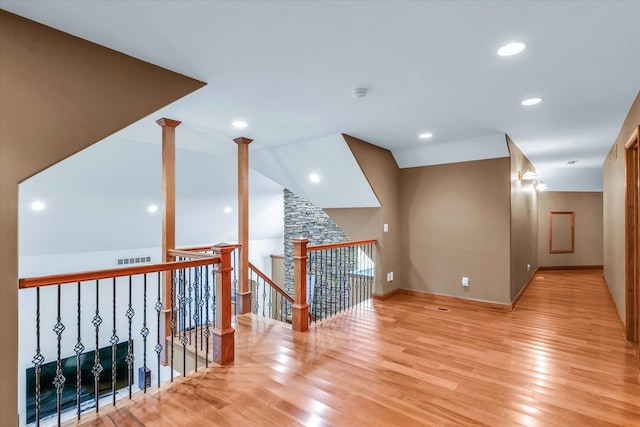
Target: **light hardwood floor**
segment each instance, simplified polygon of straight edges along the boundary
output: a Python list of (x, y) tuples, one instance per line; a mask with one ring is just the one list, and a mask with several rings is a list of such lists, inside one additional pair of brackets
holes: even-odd
[(233, 366), (211, 368), (144, 396), (137, 396), (132, 402), (84, 419), (84, 426), (165, 426), (264, 425), (411, 426), (415, 425), (640, 426), (640, 380), (634, 346), (626, 343), (600, 271), (540, 271), (512, 314), (451, 306), (448, 312), (441, 311), (414, 297), (399, 295), (385, 301), (375, 301), (311, 328), (308, 333), (293, 333), (288, 326), (240, 316), (236, 338), (237, 356)]

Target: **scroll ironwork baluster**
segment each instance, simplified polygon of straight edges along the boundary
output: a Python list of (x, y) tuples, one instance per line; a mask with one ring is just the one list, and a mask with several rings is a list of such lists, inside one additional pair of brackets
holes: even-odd
[[(262, 315), (266, 317), (265, 313), (265, 309), (267, 305), (266, 302), (266, 291), (267, 285), (265, 281), (263, 279), (263, 290), (262, 299), (263, 303), (262, 306)], [(258, 276), (257, 278), (258, 282), (260, 279)]]
[(81, 370), (81, 356), (85, 348), (81, 340), (81, 284), (79, 281), (77, 284), (77, 341), (74, 347), (74, 350), (76, 354), (76, 388), (77, 410), (77, 416), (78, 420), (80, 419), (81, 409), (81, 381), (82, 377)]
[(210, 295), (209, 286), (209, 277), (208, 266), (205, 266), (205, 289), (204, 300), (205, 314), (206, 320), (204, 333), (206, 342), (205, 349), (205, 367), (208, 368), (209, 354), (209, 346), (210, 328), (209, 311), (209, 307), (208, 303)]
[(40, 382), (41, 378), (41, 369), (45, 359), (41, 352), (40, 341), (40, 288), (39, 286), (36, 290), (36, 353), (32, 359), (35, 369), (35, 422), (37, 427), (40, 427), (41, 409), (41, 386)]
[(199, 326), (200, 338), (200, 350), (202, 350), (203, 342), (203, 330), (202, 326), (203, 318), (203, 308), (204, 304), (203, 297), (203, 290), (202, 269), (201, 265), (198, 269), (198, 275), (199, 297), (197, 307), (198, 305), (199, 319), (196, 326)]
[(133, 351), (132, 326), (132, 318), (134, 317), (135, 313), (132, 307), (132, 276), (129, 276), (129, 298), (128, 307), (126, 312), (126, 316), (128, 319), (128, 340), (127, 355), (125, 359), (128, 369), (129, 399), (133, 398), (132, 397), (133, 371), (134, 356)]
[(58, 425), (61, 425), (62, 394), (66, 379), (63, 374), (61, 360), (61, 345), (62, 333), (65, 329), (64, 325), (61, 321), (61, 285), (57, 285), (57, 321), (53, 329), (57, 336), (57, 352), (56, 375), (53, 382), (56, 389), (57, 403), (57, 413)]
[(236, 247), (233, 252), (233, 280), (232, 284), (233, 286), (232, 297), (235, 302), (234, 307), (234, 315), (237, 315), (237, 304), (238, 306), (237, 297), (237, 282), (238, 284), (237, 276), (239, 251)]
[(182, 284), (181, 289), (181, 320), (183, 326), (180, 341), (183, 347), (183, 376), (186, 376), (186, 345), (189, 341), (186, 334), (186, 319), (187, 315), (186, 298), (186, 269), (181, 269), (181, 280)]
[(96, 308), (95, 315), (92, 322), (95, 328), (95, 333), (96, 343), (94, 357), (94, 364), (92, 368), (92, 372), (94, 376), (94, 397), (96, 412), (97, 414), (99, 411), (99, 385), (100, 373), (104, 370), (100, 363), (99, 348), (99, 328), (102, 322), (102, 319), (99, 314), (99, 280), (96, 280)]
[(171, 286), (170, 293), (171, 302), (170, 313), (170, 338), (171, 342), (170, 371), (170, 381), (173, 382), (174, 352), (174, 340), (176, 324), (175, 315), (175, 281), (177, 277), (175, 270), (172, 270), (171, 273), (170, 288)]
[(195, 308), (193, 314), (193, 318), (196, 330), (192, 331), (194, 338), (194, 349), (195, 353), (194, 362), (194, 369), (196, 373), (198, 369), (197, 367), (198, 351), (198, 326), (199, 324), (198, 319), (199, 319), (198, 315), (199, 311), (200, 303), (198, 292), (199, 282), (199, 274), (197, 268), (193, 268), (194, 272), (195, 281), (194, 286), (194, 290)]
[(157, 357), (158, 386), (160, 388), (161, 358), (161, 354), (163, 347), (160, 342), (161, 336), (160, 330), (161, 326), (161, 313), (163, 306), (161, 299), (161, 274), (162, 273), (158, 272), (157, 283), (157, 298), (155, 306), (156, 311), (157, 315), (157, 340), (156, 345), (154, 349), (156, 353)]
[[(190, 345), (192, 344), (191, 335), (191, 331), (193, 327), (192, 322), (192, 306), (193, 300), (192, 296), (193, 286), (193, 269), (189, 269), (188, 276), (185, 270), (185, 280), (188, 285), (187, 292), (188, 290), (188, 296), (186, 302), (188, 309), (188, 317), (185, 311), (185, 316), (187, 316), (189, 321), (189, 325), (188, 332), (189, 330), (188, 339), (188, 344)], [(186, 324), (186, 317), (185, 320), (185, 336), (187, 336), (186, 331), (187, 331)]]
[(116, 290), (116, 279), (115, 276), (112, 280), (112, 304), (113, 324), (112, 335), (110, 339), (112, 354), (112, 372), (111, 379), (112, 399), (112, 403), (115, 407), (116, 403), (116, 383), (117, 379), (116, 368), (116, 359), (117, 345), (119, 342), (119, 338), (116, 332), (117, 319), (116, 312), (116, 303), (117, 299)]
[(140, 333), (143, 338), (143, 380), (144, 386), (143, 390), (145, 394), (147, 390), (147, 382), (146, 378), (147, 366), (147, 337), (149, 334), (149, 330), (147, 326), (147, 274), (144, 274), (143, 281), (143, 327)]

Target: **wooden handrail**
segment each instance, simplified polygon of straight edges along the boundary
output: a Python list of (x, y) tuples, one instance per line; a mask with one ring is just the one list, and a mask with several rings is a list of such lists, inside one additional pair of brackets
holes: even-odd
[(330, 249), (339, 248), (369, 244), (373, 244), (377, 243), (377, 239), (371, 239), (367, 240), (352, 241), (337, 243), (326, 244), (311, 246), (307, 246), (307, 252), (323, 250)]
[(195, 259), (203, 259), (210, 258), (214, 256), (213, 254), (209, 254), (196, 251), (192, 251), (175, 249), (168, 250), (168, 255), (174, 257), (181, 257)]
[[(211, 245), (207, 246), (197, 246), (193, 247), (177, 248), (174, 250), (184, 251), (195, 252), (208, 251), (212, 251), (215, 245)], [(231, 247), (235, 249), (241, 248), (242, 245), (238, 243), (229, 243), (224, 245)]]
[[(292, 297), (284, 290), (261, 271), (250, 262), (249, 263), (249, 268), (252, 270), (261, 278), (292, 304), (294, 303), (294, 298)], [(314, 321), (316, 320), (314, 316), (309, 312), (309, 317)]]
[(19, 289), (24, 289), (87, 281), (149, 273), (159, 272), (177, 269), (188, 268), (220, 263), (220, 256), (209, 256), (203, 259), (183, 261), (168, 262), (156, 264), (127, 267), (113, 269), (52, 275), (19, 279)]

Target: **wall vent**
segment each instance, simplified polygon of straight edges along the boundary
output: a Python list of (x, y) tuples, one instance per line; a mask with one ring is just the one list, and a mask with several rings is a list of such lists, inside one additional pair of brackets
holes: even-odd
[(116, 265), (121, 266), (122, 266), (145, 263), (150, 263), (151, 261), (151, 257), (149, 256), (137, 256), (133, 257), (129, 257), (121, 258), (116, 259)]
[(445, 307), (429, 306), (425, 306), (425, 309), (433, 310), (437, 311), (448, 312), (450, 311), (450, 309)]

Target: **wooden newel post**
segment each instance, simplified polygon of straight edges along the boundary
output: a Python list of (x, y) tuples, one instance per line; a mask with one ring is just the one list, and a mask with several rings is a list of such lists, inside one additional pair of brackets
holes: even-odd
[(238, 147), (238, 239), (241, 246), (239, 254), (239, 264), (237, 268), (238, 287), (236, 296), (237, 312), (239, 315), (251, 312), (251, 291), (249, 281), (249, 215), (249, 144), (254, 140), (243, 137), (233, 139)]
[(306, 332), (309, 328), (309, 306), (307, 302), (307, 245), (310, 240), (303, 238), (293, 239), (294, 249), (294, 303), (292, 306), (292, 329), (301, 332)]
[(235, 331), (231, 325), (232, 303), (231, 305), (232, 283), (232, 269), (231, 260), (234, 247), (226, 244), (218, 244), (213, 247), (214, 252), (221, 257), (221, 262), (215, 266), (216, 284), (215, 318), (216, 326), (212, 331), (213, 345), (213, 360), (217, 363), (222, 365), (231, 364), (234, 360), (234, 337)]

